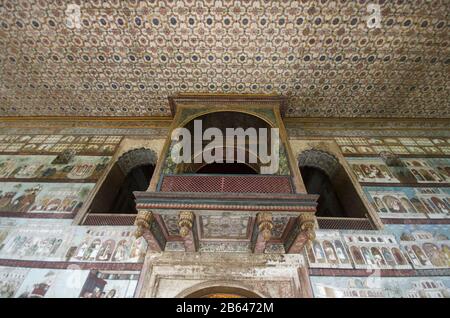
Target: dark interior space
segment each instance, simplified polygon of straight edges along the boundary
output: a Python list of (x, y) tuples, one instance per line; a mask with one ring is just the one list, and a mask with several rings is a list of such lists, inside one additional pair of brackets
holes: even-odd
[(300, 168), (303, 180), (308, 193), (313, 194), (317, 194), (320, 196), (318, 202), (316, 216), (321, 217), (340, 217), (363, 218), (367, 217), (367, 211), (354, 186), (342, 167), (338, 169), (338, 170), (331, 180), (323, 170), (313, 167), (306, 166)]
[(96, 213), (132, 214), (137, 213), (133, 191), (146, 191), (149, 185), (154, 169), (154, 165), (149, 164), (135, 167), (125, 176), (117, 165), (114, 166), (100, 189), (91, 206), (90, 213)]

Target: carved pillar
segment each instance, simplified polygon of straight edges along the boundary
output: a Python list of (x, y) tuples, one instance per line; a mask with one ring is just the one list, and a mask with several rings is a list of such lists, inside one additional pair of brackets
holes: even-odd
[(309, 241), (315, 240), (315, 216), (312, 214), (301, 214), (298, 218), (298, 220), (291, 231), (291, 235), (292, 239), (288, 242), (288, 246), (285, 246), (286, 251), (289, 253), (301, 253), (305, 244)]
[(188, 252), (194, 252), (198, 250), (198, 238), (196, 229), (195, 224), (195, 216), (193, 212), (189, 211), (181, 211), (178, 216), (178, 223), (180, 235), (183, 239), (185, 250)]
[(272, 214), (268, 212), (261, 212), (257, 215), (252, 237), (252, 249), (254, 253), (264, 253), (265, 248), (267, 243), (270, 239), (272, 235), (273, 223)]
[(152, 212), (147, 210), (140, 210), (135, 220), (135, 224), (137, 227), (135, 234), (136, 238), (143, 237), (147, 242), (151, 251), (158, 252), (162, 251), (165, 247), (166, 241), (158, 223), (155, 220), (154, 216)]

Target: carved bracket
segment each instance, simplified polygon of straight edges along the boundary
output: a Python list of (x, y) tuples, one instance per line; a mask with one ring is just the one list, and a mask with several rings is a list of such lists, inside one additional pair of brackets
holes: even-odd
[(267, 243), (270, 239), (272, 235), (273, 224), (272, 213), (268, 212), (261, 212), (257, 214), (252, 237), (251, 241), (252, 251), (255, 253), (264, 253)]
[(272, 214), (268, 212), (260, 212), (262, 213), (258, 213), (257, 220), (258, 227), (259, 231), (263, 236), (263, 240), (267, 241), (271, 238), (272, 234), (273, 225)]
[(135, 220), (135, 224), (137, 228), (134, 233), (136, 238), (143, 237), (147, 242), (149, 246), (150, 250), (157, 252), (164, 250), (165, 245), (166, 241), (158, 224), (155, 220), (155, 218), (152, 212), (147, 210), (140, 210)]
[(180, 235), (183, 239), (185, 250), (188, 252), (192, 252), (197, 251), (198, 247), (198, 238), (196, 229), (194, 225), (195, 223), (195, 216), (193, 212), (189, 211), (180, 211), (178, 217), (178, 223)]
[(301, 234), (305, 236), (307, 240), (307, 241), (311, 241), (315, 239), (316, 236), (314, 231), (315, 227), (315, 223), (316, 219), (314, 215), (308, 214), (301, 214), (298, 219), (299, 221), (300, 228)]
[(180, 230), (180, 234), (182, 237), (186, 237), (191, 231), (193, 226), (194, 216), (193, 212), (187, 211), (181, 211), (178, 216), (179, 220), (178, 221), (178, 225)]
[(135, 234), (136, 238), (143, 236), (144, 232), (150, 228), (150, 226), (154, 219), (153, 213), (150, 211), (144, 210), (140, 210), (135, 220), (135, 224), (137, 227)]
[(315, 214), (307, 213), (299, 215), (297, 223), (293, 228), (290, 236), (292, 238), (289, 243), (285, 248), (288, 253), (301, 253), (305, 244), (310, 241), (315, 239), (315, 229), (316, 219), (314, 215)]

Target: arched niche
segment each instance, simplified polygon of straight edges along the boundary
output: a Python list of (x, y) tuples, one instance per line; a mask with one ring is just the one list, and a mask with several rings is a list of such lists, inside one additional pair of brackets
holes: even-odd
[(307, 192), (311, 194), (319, 194), (316, 216), (321, 217), (356, 218), (367, 218), (369, 214), (367, 209), (357, 192), (353, 183), (345, 170), (334, 155), (325, 151), (316, 149), (309, 149), (302, 152), (298, 158), (298, 162), (300, 170)]
[(147, 148), (139, 148), (130, 150), (121, 155), (114, 164), (109, 173), (100, 187), (91, 204), (88, 212), (92, 213), (125, 214), (133, 214), (137, 213), (133, 191), (146, 191), (152, 178), (153, 172), (157, 162), (157, 155), (154, 150)]

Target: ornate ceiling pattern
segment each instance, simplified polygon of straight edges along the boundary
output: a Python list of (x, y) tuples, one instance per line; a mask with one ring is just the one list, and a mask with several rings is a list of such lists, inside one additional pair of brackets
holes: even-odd
[[(450, 117), (449, 92), (450, 57), (449, 44), (449, 28), (450, 2), (446, 0), (416, 1), (370, 0), (381, 7), (380, 27), (370, 28), (367, 21), (373, 17), (365, 0), (314, 1), (186, 0), (181, 1), (97, 0), (4, 0), (0, 6), (0, 116), (44, 115), (123, 116), (164, 116), (170, 113), (167, 96), (182, 92), (239, 93), (276, 93), (289, 97), (287, 116), (318, 117)], [(79, 4), (80, 18), (73, 6), (67, 12), (68, 4)]]

